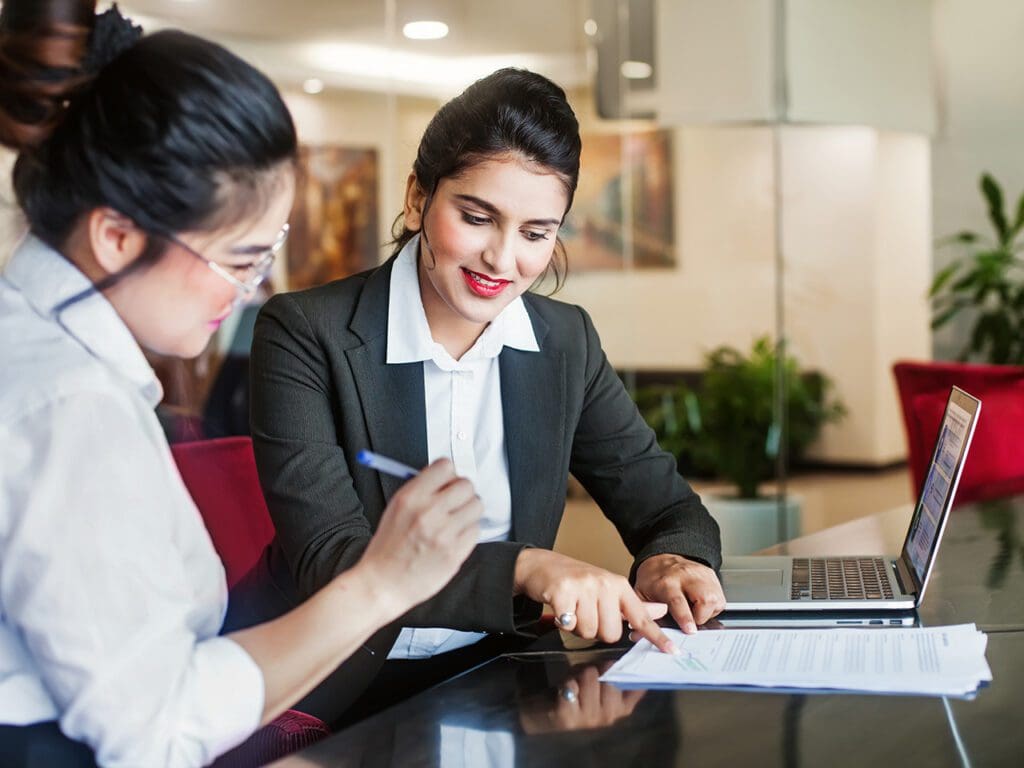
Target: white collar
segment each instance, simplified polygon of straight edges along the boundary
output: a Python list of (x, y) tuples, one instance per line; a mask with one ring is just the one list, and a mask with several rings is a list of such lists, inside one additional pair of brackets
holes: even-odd
[(102, 293), (94, 291), (56, 313), (63, 302), (89, 289), (92, 285), (86, 276), (61, 254), (30, 234), (17, 246), (3, 272), (4, 279), (20, 292), (32, 308), (43, 318), (57, 323), (95, 357), (132, 383), (154, 407), (162, 397), (162, 387), (137, 342), (114, 308)]
[(391, 364), (432, 360), (444, 370), (455, 370), (472, 361), (496, 357), (505, 346), (525, 351), (538, 352), (539, 348), (532, 324), (521, 296), (513, 300), (487, 327), (470, 350), (458, 361), (454, 360), (442, 346), (433, 340), (422, 303), (417, 270), (419, 235), (415, 235), (402, 249), (393, 263), (389, 291), (386, 363)]

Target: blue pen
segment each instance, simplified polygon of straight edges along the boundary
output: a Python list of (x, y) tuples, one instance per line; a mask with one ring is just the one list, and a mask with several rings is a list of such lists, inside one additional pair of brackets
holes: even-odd
[(395, 476), (404, 479), (408, 479), (419, 474), (418, 470), (412, 468), (395, 460), (386, 457), (367, 450), (360, 450), (356, 457), (357, 461), (361, 464), (376, 471)]

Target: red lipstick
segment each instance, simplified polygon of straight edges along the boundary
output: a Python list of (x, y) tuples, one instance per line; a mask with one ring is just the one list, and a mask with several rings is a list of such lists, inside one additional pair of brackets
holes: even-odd
[(478, 273), (465, 268), (461, 268), (464, 279), (470, 289), (477, 295), (484, 298), (492, 298), (498, 296), (512, 281), (492, 278), (482, 273)]

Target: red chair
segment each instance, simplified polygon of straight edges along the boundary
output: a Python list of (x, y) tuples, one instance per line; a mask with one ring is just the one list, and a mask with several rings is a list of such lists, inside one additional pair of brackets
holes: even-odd
[(220, 439), (178, 443), (170, 447), (182, 478), (202, 516), (216, 549), (224, 564), (230, 590), (254, 565), (274, 536), (274, 528), (261, 489), (256, 468), (251, 439), (247, 437), (231, 437)]
[[(171, 450), (180, 474), (202, 516), (216, 550), (224, 565), (229, 589), (249, 572), (273, 537), (275, 532), (258, 479), (251, 439), (247, 437), (231, 437), (219, 439), (173, 444)], [(265, 764), (314, 743), (331, 732), (319, 718), (294, 710), (288, 710), (269, 724), (258, 730), (245, 742), (219, 758), (214, 765), (218, 768), (238, 768)]]
[(893, 366), (905, 426), (914, 494), (918, 494), (924, 482), (950, 388), (954, 385), (981, 399), (982, 407), (972, 444), (957, 493), (956, 503), (960, 504), (1024, 492), (1024, 366), (1005, 366), (936, 362), (918, 362), (900, 361)]

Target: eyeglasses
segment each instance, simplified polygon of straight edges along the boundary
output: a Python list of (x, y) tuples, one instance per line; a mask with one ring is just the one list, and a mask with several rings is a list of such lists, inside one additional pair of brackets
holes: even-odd
[(272, 245), (268, 248), (240, 251), (237, 255), (250, 255), (254, 257), (250, 263), (236, 267), (220, 264), (206, 257), (183, 242), (175, 236), (157, 233), (158, 236), (176, 245), (202, 261), (219, 276), (233, 285), (238, 293), (238, 299), (250, 297), (266, 279), (270, 272), (277, 256), (287, 240), (290, 226), (285, 224)]

